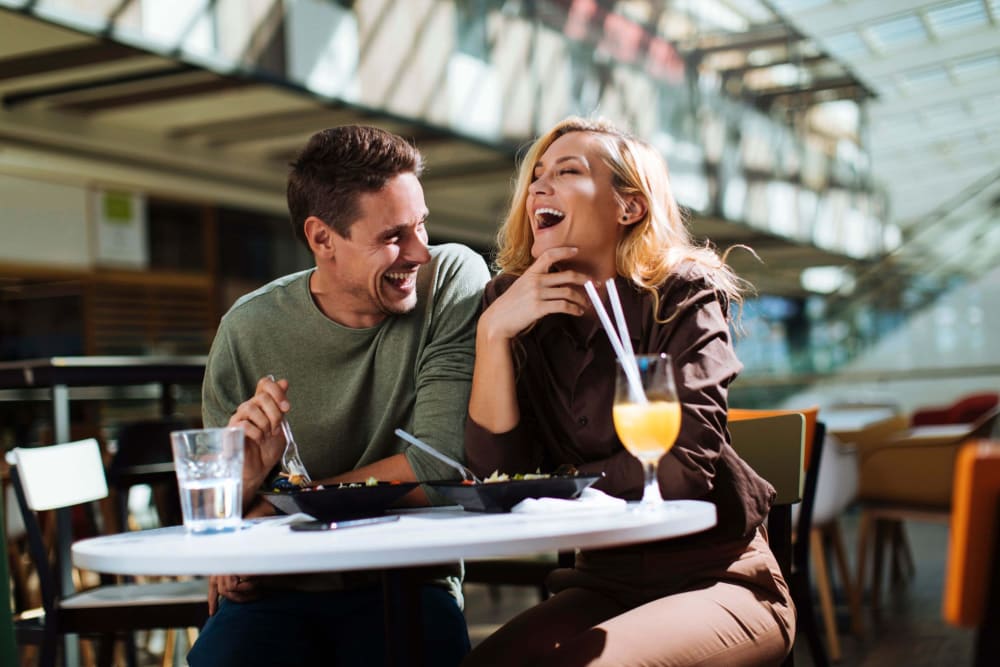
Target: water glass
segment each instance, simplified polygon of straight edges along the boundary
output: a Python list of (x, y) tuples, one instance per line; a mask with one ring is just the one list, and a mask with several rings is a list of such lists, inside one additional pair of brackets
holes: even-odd
[(242, 524), (242, 478), (244, 455), (244, 430), (240, 427), (219, 428), (196, 429), (171, 432), (171, 442), (182, 507), (184, 525), (190, 533), (200, 534), (237, 530)]

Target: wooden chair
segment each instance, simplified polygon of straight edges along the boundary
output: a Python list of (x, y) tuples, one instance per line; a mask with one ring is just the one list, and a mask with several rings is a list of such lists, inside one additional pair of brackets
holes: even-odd
[(1000, 528), (1000, 442), (981, 440), (964, 444), (957, 457), (943, 605), (943, 614), (946, 621), (954, 625), (977, 628), (977, 635), (974, 663), (977, 667), (1000, 664)]
[(102, 640), (100, 658), (101, 663), (110, 664), (112, 643), (109, 639), (132, 631), (159, 628), (202, 626), (207, 618), (207, 584), (203, 581), (176, 581), (147, 584), (117, 584), (105, 585), (63, 597), (59, 593), (56, 564), (51, 563), (41, 533), (36, 512), (84, 505), (106, 497), (108, 491), (97, 440), (89, 439), (60, 445), (14, 449), (11, 475), (20, 509), (28, 532), (30, 550), (38, 572), (44, 610), (44, 616), (23, 620), (15, 625), (18, 642), (41, 644), (40, 664), (44, 667), (55, 666), (59, 636), (68, 633), (98, 636)]
[(867, 443), (859, 449), (859, 465), (861, 513), (858, 544), (858, 572), (856, 580), (860, 590), (865, 587), (868, 556), (872, 552), (871, 609), (879, 613), (883, 562), (887, 550), (891, 558), (893, 581), (900, 581), (915, 568), (908, 548), (903, 527), (907, 520), (948, 522), (950, 518), (955, 462), (960, 446), (968, 440), (991, 437), (999, 415), (1000, 408), (994, 408), (970, 426), (964, 435), (908, 440), (904, 431), (886, 435), (881, 441)]
[[(728, 414), (729, 423), (779, 415), (800, 414), (805, 418), (804, 455), (805, 466), (802, 498), (794, 528), (791, 574), (788, 581), (798, 613), (800, 629), (805, 633), (815, 665), (827, 665), (829, 660), (820, 637), (814, 614), (815, 606), (812, 594), (811, 566), (815, 565), (817, 591), (820, 595), (821, 607), (830, 659), (840, 660), (840, 649), (827, 566), (820, 531), (813, 526), (813, 511), (825, 438), (825, 427), (818, 419), (819, 406), (796, 410), (766, 410), (731, 408)], [(853, 598), (853, 586), (850, 580), (845, 578), (845, 590), (849, 598)], [(845, 562), (841, 570), (843, 576), (848, 570)]]
[[(805, 433), (805, 418), (800, 412), (729, 422), (729, 429), (733, 446), (742, 459), (775, 488), (777, 495), (768, 516), (767, 525), (770, 546), (787, 581), (791, 584), (793, 577), (792, 505), (802, 501), (804, 492), (803, 456)], [(809, 623), (809, 617), (815, 627), (815, 616), (799, 612), (799, 621)], [(793, 665), (793, 654), (790, 653), (783, 665)], [(818, 628), (812, 631), (818, 638)]]

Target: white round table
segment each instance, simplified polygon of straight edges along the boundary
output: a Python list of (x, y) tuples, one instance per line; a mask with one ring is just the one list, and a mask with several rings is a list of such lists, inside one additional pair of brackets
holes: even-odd
[(703, 531), (716, 524), (715, 506), (704, 501), (666, 501), (662, 510), (651, 513), (636, 511), (635, 504), (624, 510), (536, 514), (483, 514), (462, 511), (458, 508), (434, 508), (402, 513), (399, 521), (320, 532), (292, 532), (283, 521), (263, 521), (237, 532), (207, 535), (189, 535), (181, 526), (93, 538), (77, 542), (71, 547), (74, 565), (94, 571), (136, 575), (274, 574), (394, 568), (452, 562), (458, 559), (522, 555), (580, 548), (597, 548), (667, 539)]
[(419, 663), (421, 634), (417, 587), (404, 573), (407, 567), (453, 562), (464, 558), (483, 558), (606, 547), (668, 539), (696, 533), (716, 525), (716, 506), (702, 501), (667, 501), (659, 511), (642, 512), (633, 504), (626, 508), (600, 508), (569, 512), (529, 514), (478, 514), (455, 508), (430, 508), (402, 513), (397, 521), (318, 532), (291, 531), (286, 517), (261, 521), (237, 532), (208, 535), (188, 535), (181, 526), (94, 538), (78, 542), (71, 547), (74, 565), (101, 572), (136, 575), (285, 574), (327, 571), (382, 570), (386, 610), (387, 661), (393, 665)]

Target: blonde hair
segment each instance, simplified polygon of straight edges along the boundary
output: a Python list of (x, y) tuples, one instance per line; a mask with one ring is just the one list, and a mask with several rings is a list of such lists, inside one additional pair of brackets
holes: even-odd
[(725, 258), (708, 245), (696, 245), (690, 236), (670, 186), (666, 161), (651, 145), (621, 131), (607, 121), (569, 117), (560, 122), (533, 143), (521, 162), (509, 211), (498, 233), (496, 264), (501, 271), (520, 276), (534, 261), (531, 252), (533, 237), (526, 210), (526, 201), (535, 165), (553, 142), (561, 136), (574, 132), (586, 132), (596, 136), (604, 154), (603, 158), (613, 174), (613, 186), (619, 199), (637, 195), (646, 201), (646, 212), (640, 220), (626, 228), (616, 250), (616, 271), (652, 294), (656, 311), (659, 304), (659, 288), (682, 263), (691, 262), (702, 268), (709, 285), (729, 303), (742, 304), (742, 295), (750, 286), (726, 265)]

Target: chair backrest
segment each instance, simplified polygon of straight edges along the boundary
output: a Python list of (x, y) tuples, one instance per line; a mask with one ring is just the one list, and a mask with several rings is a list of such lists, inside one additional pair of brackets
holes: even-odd
[[(30, 553), (37, 569), (43, 605), (47, 614), (53, 613), (58, 599), (59, 579), (56, 564), (50, 562), (36, 512), (70, 507), (102, 499), (108, 495), (99, 445), (94, 438), (58, 445), (27, 448), (16, 448), (9, 453), (12, 464), (11, 477), (27, 533)], [(69, 543), (56, 545), (59, 561), (69, 563)]]
[(943, 605), (943, 617), (950, 623), (961, 626), (973, 627), (981, 625), (990, 598), (989, 591), (992, 576), (995, 591), (1000, 580), (1000, 553), (997, 553), (1000, 528), (1000, 442), (980, 440), (963, 445), (958, 455), (954, 477), (951, 524)]
[(69, 443), (40, 447), (13, 449), (13, 457), (28, 508), (36, 512), (72, 506), (101, 499), (107, 496), (108, 492), (99, 445), (94, 438)]
[(780, 415), (793, 414), (802, 414), (805, 419), (805, 426), (803, 459), (806, 469), (810, 467), (812, 459), (812, 448), (816, 441), (816, 434), (819, 409), (817, 405), (801, 409), (761, 409), (729, 408), (728, 417), (729, 422)]
[(775, 488), (777, 496), (768, 516), (769, 544), (786, 579), (790, 581), (793, 559), (791, 505), (803, 500), (803, 458), (805, 427), (805, 418), (800, 412), (729, 422), (729, 429), (733, 446), (742, 459)]
[(800, 412), (734, 421), (728, 423), (734, 449), (755, 471), (773, 485), (777, 493), (775, 504), (788, 505), (801, 501), (803, 494), (803, 460), (805, 429), (805, 418)]

